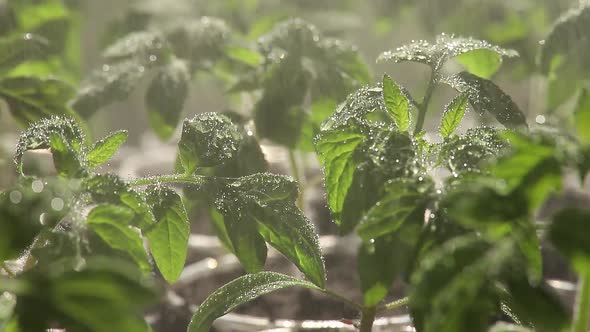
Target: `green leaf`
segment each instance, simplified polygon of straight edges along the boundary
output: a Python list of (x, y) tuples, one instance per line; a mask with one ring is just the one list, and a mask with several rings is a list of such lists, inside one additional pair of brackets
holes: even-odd
[(87, 217), (86, 222), (92, 230), (104, 240), (112, 249), (120, 250), (129, 254), (144, 271), (149, 271), (151, 267), (139, 233), (128, 226), (134, 217), (134, 213), (131, 209), (120, 206), (112, 205), (99, 205), (92, 210)]
[(334, 222), (338, 224), (342, 224), (342, 213), (344, 206), (345, 200), (353, 182), (353, 177), (357, 167), (358, 163), (353, 157), (354, 152), (363, 141), (363, 135), (351, 125), (348, 129), (339, 130), (323, 131), (318, 137), (315, 143), (317, 153), (321, 164), (324, 168), (324, 182), (327, 194), (327, 199), (332, 215)]
[(187, 97), (190, 80), (190, 70), (188, 64), (184, 61), (177, 58), (173, 57), (168, 64), (160, 68), (154, 79), (152, 81), (146, 93), (146, 103), (151, 127), (155, 130), (156, 134), (162, 139), (169, 139), (177, 126), (181, 116), (184, 103)]
[(458, 136), (453, 136), (443, 142), (439, 152), (439, 162), (446, 166), (454, 175), (477, 173), (481, 172), (483, 162), (499, 154), (506, 145), (505, 141), (500, 134), (498, 129), (488, 127), (470, 128), (464, 135)]
[(531, 322), (535, 328), (535, 331), (543, 332), (562, 331), (567, 327), (569, 319), (569, 314), (562, 304), (557, 294), (553, 294), (548, 286), (543, 285), (539, 286), (533, 286), (525, 279), (515, 279), (508, 281), (508, 290), (511, 295), (510, 308), (516, 312), (519, 317)]
[(518, 128), (527, 127), (525, 116), (519, 108), (508, 95), (503, 92), (500, 88), (491, 81), (474, 75), (467, 72), (462, 72), (449, 78), (443, 79), (443, 82), (448, 84), (460, 92), (466, 94), (473, 109), (482, 114), (487, 112), (494, 116), (499, 122), (508, 128)]
[(184, 121), (181, 139), (178, 144), (180, 156), (180, 160), (185, 173), (190, 174), (194, 172), (199, 167), (207, 167), (219, 165), (234, 158), (238, 154), (240, 145), (243, 139), (236, 125), (233, 124), (229, 118), (218, 113), (205, 113)]
[(293, 287), (300, 287), (312, 289), (318, 289), (318, 287), (311, 283), (285, 275), (273, 272), (260, 272), (260, 273), (248, 275), (240, 277), (220, 288), (208, 297), (198, 308), (192, 318), (187, 332), (205, 332), (209, 331), (214, 320), (230, 312), (237, 307), (252, 300), (257, 298), (262, 295), (278, 290)]
[(488, 49), (477, 49), (460, 55), (456, 57), (456, 60), (464, 66), (467, 71), (477, 76), (488, 79), (491, 78), (494, 73), (496, 73), (501, 66), (503, 60), (502, 55)]
[(173, 283), (177, 280), (181, 273), (185, 263), (188, 246), (188, 241), (190, 233), (190, 227), (186, 211), (180, 196), (173, 190), (161, 187), (150, 187), (148, 190), (148, 200), (151, 206), (156, 222), (146, 233), (150, 246), (151, 252), (160, 271), (164, 277), (169, 283)]
[(397, 179), (391, 181), (384, 185), (383, 193), (377, 202), (363, 217), (357, 231), (363, 240), (368, 240), (389, 234), (394, 232), (401, 227), (402, 224), (412, 217), (423, 216), (427, 205), (430, 200), (430, 195), (434, 189), (434, 183), (429, 179), (412, 180), (410, 179)]
[(52, 267), (47, 268), (49, 272), (35, 270), (27, 272), (21, 277), (34, 285), (31, 292), (19, 296), (15, 312), (19, 320), (19, 325), (22, 331), (38, 331), (50, 328), (56, 323), (70, 331), (108, 331), (112, 330), (135, 332), (146, 332), (145, 323), (140, 317), (142, 311), (155, 303), (157, 299), (157, 295), (152, 284), (144, 277), (139, 276), (135, 267), (130, 266), (125, 262), (112, 257), (96, 257), (87, 260), (86, 264), (76, 271), (63, 267), (61, 262), (54, 262)]
[[(434, 45), (424, 40), (419, 40), (390, 51), (383, 52), (377, 59), (378, 62), (385, 61), (392, 61), (396, 62), (411, 61), (422, 63), (438, 69), (446, 61), (451, 58), (463, 55), (464, 61), (473, 63), (475, 58), (481, 58), (484, 51), (488, 53), (496, 54), (498, 63), (504, 57), (513, 57), (519, 55), (516, 51), (502, 48), (491, 44), (486, 41), (479, 40), (471, 38), (456, 37), (453, 35), (440, 34), (436, 39)], [(490, 72), (492, 68), (486, 68), (485, 73)], [(476, 67), (468, 65), (468, 70)], [(478, 66), (477, 70), (481, 72), (483, 69)], [(478, 52), (474, 55), (468, 55), (473, 52)], [(486, 57), (491, 57), (491, 55), (486, 55)]]
[(388, 110), (399, 130), (399, 131), (404, 132), (409, 128), (410, 122), (410, 118), (409, 103), (407, 99), (395, 82), (386, 73), (383, 77), (383, 99)]
[(222, 19), (204, 16), (198, 19), (189, 20), (188, 22), (183, 20), (174, 25), (173, 28), (168, 31), (166, 36), (173, 49), (175, 55), (181, 58), (190, 60), (194, 65), (204, 65), (208, 62), (222, 57), (230, 35), (230, 28)]
[(553, 218), (548, 234), (551, 243), (563, 254), (568, 258), (573, 266), (579, 271), (586, 271), (590, 265), (590, 244), (588, 243), (586, 235), (590, 226), (590, 211), (584, 209), (566, 208), (556, 214)]
[(48, 46), (49, 42), (48, 40), (38, 35), (27, 33), (8, 37), (0, 38), (0, 73), (4, 73), (13, 69), (20, 64), (29, 60), (38, 59), (43, 57), (44, 53)]
[(71, 119), (53, 116), (31, 124), (20, 136), (17, 145), (14, 160), (18, 171), (24, 176), (22, 159), (26, 151), (50, 148), (50, 138), (51, 134), (59, 134), (64, 138), (75, 151), (80, 151), (84, 143), (85, 137), (82, 131), (75, 121)]
[(92, 168), (97, 167), (111, 159), (123, 143), (127, 140), (128, 134), (127, 130), (123, 130), (112, 133), (106, 137), (94, 143), (89, 149), (86, 156), (88, 162), (88, 166)]
[(72, 102), (72, 108), (78, 113), (85, 117), (89, 117), (99, 109), (109, 105), (114, 102), (126, 99), (129, 95), (142, 79), (147, 71), (146, 66), (137, 60), (132, 59), (110, 64), (105, 64), (102, 69), (94, 71), (90, 78), (82, 82), (77, 94)]
[(549, 74), (554, 71), (558, 67), (563, 64), (577, 68), (581, 70), (581, 77), (586, 77), (587, 73), (586, 69), (589, 64), (587, 54), (590, 49), (590, 41), (584, 37), (587, 33), (587, 28), (590, 24), (590, 6), (586, 5), (581, 5), (570, 10), (559, 17), (553, 26), (551, 31), (545, 39), (541, 49), (539, 61), (542, 73)]
[(49, 78), (29, 77), (24, 76), (20, 77), (10, 77), (0, 80), (0, 96), (6, 103), (11, 114), (21, 126), (26, 126), (45, 117), (56, 116), (73, 116), (74, 114), (67, 104), (74, 94), (74, 90), (71, 86), (60, 80), (53, 78)]
[[(247, 230), (242, 234), (243, 238), (238, 234), (232, 235), (233, 230), (238, 231), (243, 230), (254, 221), (259, 233), (264, 240), (284, 255), (292, 262), (316, 285), (323, 287), (325, 282), (325, 269), (317, 235), (312, 224), (296, 206), (295, 202), (298, 196), (297, 184), (291, 178), (265, 173), (261, 173), (243, 177), (226, 183), (218, 181), (211, 183), (205, 190), (210, 193), (216, 193), (211, 198), (214, 202), (218, 211), (223, 214), (226, 227), (233, 245), (239, 243), (250, 247), (251, 253), (242, 253), (252, 259), (262, 260), (262, 248), (259, 241)], [(248, 224), (237, 228), (230, 223), (238, 223), (244, 221)]]
[(85, 166), (82, 161), (78, 151), (75, 150), (63, 136), (58, 133), (50, 133), (49, 139), (50, 143), (50, 147), (52, 154), (55, 167), (59, 175), (72, 178), (80, 177), (84, 177), (87, 173)]
[(134, 58), (140, 62), (158, 61), (156, 60), (161, 57), (165, 49), (166, 43), (165, 39), (160, 34), (146, 31), (139, 31), (137, 32), (133, 32), (115, 42), (106, 49), (103, 54), (104, 58), (110, 61), (116, 61), (125, 59)]
[(576, 133), (581, 144), (585, 146), (590, 146), (590, 98), (587, 89), (582, 89), (578, 99), (574, 113), (574, 117)]
[(493, 282), (511, 260), (513, 247), (511, 241), (500, 241), (493, 246), (473, 234), (461, 237), (457, 237), (447, 242), (422, 259), (417, 270), (411, 278), (410, 307), (413, 314), (416, 328), (424, 332), (483, 331), (488, 327), (490, 317), (494, 314), (497, 307), (497, 298), (493, 292)]
[(254, 67), (258, 66), (262, 63), (264, 59), (261, 54), (255, 51), (248, 48), (242, 47), (233, 46), (229, 46), (225, 48), (225, 52), (228, 57), (232, 59), (248, 65)]
[(360, 248), (357, 260), (359, 277), (361, 282), (361, 287), (363, 294), (363, 302), (365, 306), (374, 306), (387, 296), (396, 277), (403, 273), (407, 272), (406, 268), (413, 256), (413, 252), (421, 226), (416, 224), (417, 227), (405, 227), (399, 232), (395, 234), (378, 238), (368, 242), (363, 242)]
[(442, 117), (441, 124), (439, 130), (440, 135), (444, 138), (448, 138), (453, 134), (460, 124), (466, 111), (467, 107), (467, 103), (468, 99), (466, 94), (461, 94), (456, 97), (448, 104), (446, 106)]

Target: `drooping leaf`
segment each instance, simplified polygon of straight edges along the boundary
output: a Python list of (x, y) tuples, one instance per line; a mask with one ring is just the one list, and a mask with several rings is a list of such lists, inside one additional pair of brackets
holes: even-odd
[(527, 127), (525, 116), (519, 108), (510, 97), (491, 81), (474, 75), (467, 72), (462, 72), (449, 78), (444, 79), (443, 82), (448, 84), (460, 92), (466, 94), (473, 109), (482, 114), (487, 113), (492, 115), (502, 124), (508, 128), (518, 128)]
[(11, 114), (21, 126), (26, 126), (45, 117), (56, 116), (73, 116), (74, 114), (67, 104), (74, 94), (74, 90), (71, 86), (60, 80), (55, 78), (42, 78), (30, 76), (28, 77), (23, 76), (21, 77), (11, 77), (0, 80), (0, 96), (6, 103)]
[(128, 134), (127, 130), (120, 130), (122, 131), (117, 131), (98, 141), (93, 144), (89, 149), (86, 156), (88, 162), (88, 166), (92, 168), (97, 167), (111, 159), (123, 143), (127, 140)]
[(496, 73), (501, 66), (503, 60), (502, 55), (491, 50), (487, 49), (477, 49), (460, 55), (456, 57), (456, 60), (463, 65), (467, 71), (480, 77), (488, 79), (491, 78), (494, 73)]
[(186, 258), (190, 231), (190, 227), (184, 205), (179, 195), (171, 189), (160, 187), (150, 187), (148, 190), (148, 200), (150, 204), (155, 218), (156, 224), (147, 231), (146, 235), (148, 239), (151, 252), (160, 271), (166, 280), (170, 283), (174, 283), (180, 275), (184, 266)]
[(410, 122), (410, 115), (409, 102), (395, 82), (387, 75), (383, 75), (383, 99), (388, 110), (399, 130), (399, 131), (404, 132), (409, 128)]
[[(325, 280), (325, 269), (317, 236), (311, 223), (295, 205), (298, 194), (297, 185), (291, 178), (266, 173), (261, 173), (243, 177), (226, 183), (216, 181), (212, 183), (213, 187), (204, 189), (211, 193), (217, 209), (224, 217), (226, 228), (233, 245), (240, 243), (251, 248), (251, 254), (244, 253), (248, 258), (260, 261), (262, 257), (260, 242), (249, 231), (244, 231), (243, 237), (238, 234), (231, 235), (232, 231), (239, 231), (248, 225), (255, 227), (264, 240), (284, 255), (292, 262), (316, 285), (323, 287)], [(245, 226), (237, 227), (229, 223), (238, 223), (245, 222)]]
[(318, 289), (318, 287), (309, 282), (273, 272), (262, 272), (240, 277), (220, 288), (212, 294), (200, 305), (195, 313), (194, 313), (188, 328), (188, 332), (205, 332), (209, 330), (214, 320), (228, 313), (237, 307), (254, 299), (262, 295), (278, 290), (293, 287), (300, 287), (312, 289)]
[(151, 267), (139, 233), (128, 226), (133, 219), (134, 214), (131, 209), (115, 205), (99, 205), (92, 210), (87, 217), (86, 222), (92, 230), (104, 240), (113, 249), (122, 251), (130, 255), (134, 260), (144, 271), (148, 271)]
[(353, 154), (355, 150), (363, 140), (362, 134), (352, 126), (347, 129), (343, 130), (324, 131), (318, 137), (315, 144), (321, 164), (324, 168), (324, 180), (327, 193), (327, 198), (328, 204), (332, 213), (333, 220), (338, 224), (342, 223), (341, 215), (346, 197), (353, 182), (353, 176), (359, 163), (353, 159)]
[(178, 144), (180, 156), (180, 160), (186, 174), (194, 173), (197, 167), (205, 167), (216, 166), (234, 158), (237, 154), (241, 143), (243, 139), (236, 125), (234, 125), (228, 117), (217, 113), (205, 113), (196, 116), (189, 120), (185, 120), (183, 124), (182, 135)]
[(107, 64), (103, 65), (102, 69), (96, 70), (91, 77), (83, 82), (77, 94), (73, 100), (72, 105), (73, 109), (85, 117), (91, 116), (94, 112), (114, 102), (126, 99), (144, 76), (147, 70), (145, 65), (133, 59), (118, 62), (114, 64)]
[(585, 146), (590, 146), (590, 97), (588, 93), (587, 89), (582, 89), (577, 102), (574, 114), (574, 118), (576, 133), (581, 144)]
[(481, 60), (483, 56), (489, 61), (492, 66), (497, 67), (501, 62), (503, 57), (513, 57), (518, 55), (516, 51), (501, 48), (484, 41), (471, 38), (456, 37), (453, 35), (440, 34), (436, 39), (435, 43), (432, 44), (424, 40), (415, 41), (409, 44), (399, 47), (394, 50), (384, 52), (378, 57), (377, 61), (392, 61), (396, 62), (411, 61), (422, 63), (438, 69), (446, 61), (451, 58), (459, 56), (466, 64), (467, 69), (476, 71), (480, 73), (487, 73), (491, 72), (493, 68), (479, 64), (476, 68), (473, 64), (475, 59)]
[(448, 104), (446, 106), (442, 117), (441, 124), (439, 130), (440, 135), (444, 138), (450, 137), (455, 131), (458, 127), (462, 120), (467, 108), (467, 94), (461, 94), (456, 97)]
[(586, 239), (585, 235), (590, 225), (590, 212), (585, 209), (566, 208), (556, 214), (553, 218), (548, 235), (551, 242), (558, 250), (566, 256), (578, 271), (586, 271), (590, 265), (590, 245)]
[(22, 159), (25, 152), (31, 150), (46, 149), (50, 149), (50, 138), (51, 134), (60, 134), (69, 144), (75, 151), (80, 151), (84, 143), (85, 137), (82, 131), (75, 121), (71, 119), (53, 116), (31, 124), (21, 135), (17, 144), (14, 160), (18, 171), (23, 175), (23, 166)]
[(187, 63), (177, 58), (173, 57), (168, 64), (160, 68), (156, 76), (152, 81), (146, 93), (146, 103), (148, 110), (148, 116), (151, 126), (161, 139), (169, 139), (173, 133), (177, 126), (181, 116), (184, 102), (188, 94), (188, 89), (190, 81), (190, 71)]
[(187, 22), (183, 21), (178, 23), (166, 32), (166, 36), (173, 50), (175, 55), (181, 58), (190, 60), (194, 66), (205, 66), (210, 62), (219, 58), (224, 54), (224, 50), (228, 43), (228, 39), (230, 34), (230, 29), (226, 22), (218, 18), (204, 16), (198, 19), (192, 19)]
[(423, 178), (419, 180), (405, 179), (395, 179), (385, 184), (383, 189), (384, 193), (374, 206), (364, 215), (358, 228), (358, 233), (364, 240), (368, 240), (393, 233), (405, 222), (413, 216), (424, 216), (424, 212), (429, 201), (430, 195), (434, 191), (434, 186), (431, 180)]

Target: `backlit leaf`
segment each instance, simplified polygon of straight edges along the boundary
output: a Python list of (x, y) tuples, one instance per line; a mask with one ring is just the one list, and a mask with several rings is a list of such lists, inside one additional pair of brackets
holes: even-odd
[(499, 122), (508, 128), (518, 128), (527, 127), (525, 116), (519, 108), (508, 95), (503, 92), (500, 88), (491, 81), (474, 75), (467, 72), (462, 72), (454, 76), (443, 80), (443, 82), (448, 84), (460, 92), (466, 94), (473, 109), (482, 114), (487, 112), (494, 116)]
[(387, 75), (383, 75), (383, 98), (388, 111), (393, 118), (396, 125), (401, 132), (405, 132), (409, 128), (410, 122), (410, 116), (409, 103), (407, 99), (395, 82)]
[(146, 233), (148, 239), (151, 252), (160, 271), (166, 280), (170, 283), (174, 283), (178, 278), (184, 266), (186, 258), (190, 231), (190, 227), (184, 205), (179, 195), (171, 189), (160, 187), (150, 187), (148, 190), (148, 200), (151, 206), (156, 222)]
[(260, 296), (278, 290), (293, 287), (300, 287), (312, 289), (319, 289), (314, 284), (285, 275), (273, 272), (261, 272), (254, 274), (247, 275), (236, 279), (218, 289), (203, 302), (194, 313), (188, 328), (188, 332), (205, 332), (209, 331), (214, 320), (230, 312), (237, 307), (259, 297)]
[(441, 124), (439, 130), (440, 135), (444, 138), (447, 138), (453, 134), (460, 124), (466, 111), (467, 107), (467, 94), (461, 94), (456, 97), (446, 106), (442, 117)]
[(579, 140), (582, 145), (586, 146), (590, 146), (590, 97), (587, 89), (582, 89), (578, 99), (574, 114), (574, 121), (577, 135)]
[(127, 140), (128, 132), (124, 130), (123, 130), (112, 133), (106, 137), (96, 142), (90, 147), (86, 157), (87, 157), (89, 167), (96, 167), (110, 160), (114, 155), (123, 143)]

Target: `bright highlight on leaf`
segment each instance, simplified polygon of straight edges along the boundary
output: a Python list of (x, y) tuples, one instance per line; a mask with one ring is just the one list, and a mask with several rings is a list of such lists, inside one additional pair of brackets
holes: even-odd
[(466, 111), (467, 107), (467, 103), (468, 99), (466, 94), (461, 94), (456, 97), (446, 106), (442, 117), (441, 124), (439, 130), (440, 135), (444, 138), (448, 138), (453, 134), (460, 124)]
[(96, 142), (92, 145), (87, 153), (86, 157), (88, 161), (88, 166), (92, 168), (99, 166), (104, 163), (108, 162), (114, 155), (118, 150), (122, 144), (126, 141), (128, 136), (128, 132), (124, 130), (115, 132), (102, 139)]
[(407, 99), (395, 82), (387, 75), (383, 75), (383, 98), (388, 111), (400, 131), (404, 132), (408, 130), (410, 123), (409, 103)]
[(236, 279), (220, 288), (208, 297), (198, 308), (192, 318), (187, 332), (208, 332), (214, 320), (228, 313), (239, 306), (255, 299), (265, 294), (278, 290), (293, 287), (300, 287), (318, 290), (318, 287), (311, 283), (285, 275), (273, 272), (262, 272), (254, 274), (248, 275)]
[(575, 125), (576, 133), (581, 144), (587, 147), (590, 147), (590, 97), (587, 89), (582, 89), (579, 96), (574, 113), (574, 121)]

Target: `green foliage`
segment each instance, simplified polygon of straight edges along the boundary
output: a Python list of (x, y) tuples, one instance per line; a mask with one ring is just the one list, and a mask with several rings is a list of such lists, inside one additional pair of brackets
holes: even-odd
[[(590, 105), (586, 87), (588, 6), (582, 5), (561, 16), (541, 46), (538, 70), (547, 77), (549, 109), (569, 110), (561, 103), (580, 90), (571, 115), (573, 121), (547, 117), (547, 122), (569, 125), (562, 129), (527, 125), (525, 114), (505, 91), (489, 79), (498, 72), (503, 60), (519, 53), (483, 40), (440, 34), (433, 43), (422, 40), (382, 53), (377, 61), (416, 62), (430, 66), (430, 78), (419, 101), (411, 91), (387, 75), (371, 87), (371, 75), (355, 46), (327, 36), (305, 20), (264, 16), (272, 5), (262, 1), (215, 3), (206, 8), (232, 18), (231, 25), (213, 17), (192, 18), (190, 14), (205, 2), (173, 1), (133, 2), (126, 17), (112, 27), (105, 39), (104, 64), (78, 85), (77, 80), (76, 6), (58, 0), (0, 3), (0, 96), (15, 122), (27, 128), (18, 140), (14, 158), (19, 180), (0, 192), (0, 329), (11, 331), (40, 331), (58, 326), (69, 331), (149, 331), (141, 316), (157, 297), (151, 276), (165, 286), (181, 281), (188, 254), (192, 215), (208, 214), (220, 242), (235, 255), (247, 273), (215, 291), (195, 311), (187, 331), (208, 331), (214, 320), (266, 293), (290, 287), (302, 287), (322, 292), (361, 312), (360, 332), (369, 332), (376, 314), (407, 303), (416, 331), (562, 331), (571, 325), (574, 332), (587, 330), (587, 321), (577, 313), (573, 318), (544, 281), (541, 246), (552, 245), (566, 257), (581, 279), (575, 312), (587, 312), (589, 250), (585, 236), (590, 218), (587, 209), (565, 208), (547, 217), (547, 228), (539, 229), (539, 210), (562, 188), (566, 174), (576, 168), (583, 180), (590, 167)], [(232, 95), (229, 103), (242, 102), (239, 112), (201, 113), (183, 121), (176, 163), (178, 173), (124, 180), (105, 166), (128, 138), (127, 131), (117, 131), (93, 143), (84, 122), (99, 109), (126, 99), (146, 82), (144, 101), (149, 124), (160, 139), (169, 140), (178, 128), (193, 80), (205, 77), (220, 80)], [(360, 240), (357, 261), (362, 303), (356, 303), (326, 288), (326, 270), (315, 226), (304, 214), (306, 186), (314, 182), (308, 169), (298, 170), (297, 153), (315, 150), (321, 167), (327, 205), (341, 234), (353, 233)], [(499, 11), (495, 24), (477, 32), (522, 51), (525, 63), (509, 64), (513, 75), (533, 72), (528, 35), (535, 24), (498, 4), (478, 4)], [(264, 139), (289, 150), (293, 178), (270, 173), (259, 140)], [(462, 7), (397, 1), (374, 4), (378, 8), (424, 11), (441, 9), (440, 15), (475, 20)], [(310, 280), (264, 271), (270, 244)], [(478, 113), (490, 115), (506, 128), (484, 127), (460, 129), (469, 106)], [(460, 92), (444, 108), (434, 109), (439, 82)], [(51, 155), (54, 169), (38, 172), (28, 162), (40, 150)], [(409, 297), (386, 304), (393, 283), (406, 283)], [(439, 137), (433, 139), (426, 120), (429, 111), (437, 119)], [(354, 8), (355, 1), (338, 3), (341, 8)], [(26, 263), (12, 271), (15, 258)], [(312, 4), (319, 12), (332, 5)], [(510, 319), (511, 323), (497, 323), (499, 317)], [(465, 71), (453, 72), (459, 63)]]
[(254, 274), (248, 275), (238, 278), (222, 287), (209, 296), (199, 307), (193, 316), (187, 331), (194, 332), (204, 332), (209, 330), (213, 321), (217, 318), (227, 314), (235, 308), (260, 296), (278, 290), (293, 287), (302, 287), (312, 289), (319, 289), (313, 284), (299, 279), (273, 272), (262, 272)]

